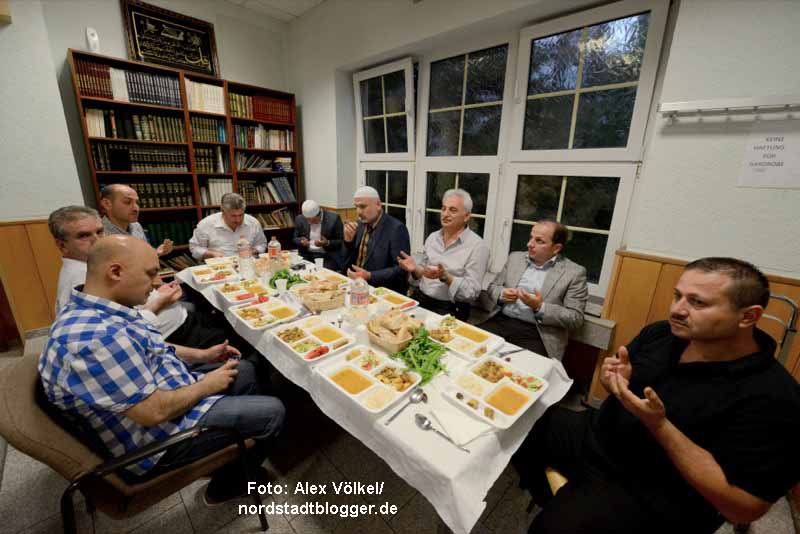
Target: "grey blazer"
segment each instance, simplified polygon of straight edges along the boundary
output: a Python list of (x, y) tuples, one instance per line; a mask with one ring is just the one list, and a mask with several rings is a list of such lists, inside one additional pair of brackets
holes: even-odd
[[(584, 313), (588, 295), (586, 269), (559, 254), (553, 267), (548, 271), (541, 290), (545, 307), (543, 316), (535, 325), (538, 330), (543, 343), (550, 357), (561, 360), (569, 337), (569, 331), (580, 328), (584, 320)], [(516, 288), (527, 267), (527, 252), (513, 252), (509, 256), (503, 269), (489, 285), (486, 291), (490, 312), (494, 315), (500, 311), (499, 299), (503, 288)]]

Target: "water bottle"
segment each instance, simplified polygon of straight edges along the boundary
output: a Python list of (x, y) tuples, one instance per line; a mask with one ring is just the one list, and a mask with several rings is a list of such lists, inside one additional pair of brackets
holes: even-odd
[(356, 278), (351, 285), (350, 298), (350, 314), (351, 322), (357, 325), (363, 324), (366, 320), (368, 315), (369, 295), (369, 286), (363, 278)]
[(245, 237), (242, 233), (237, 243), (237, 250), (239, 261), (239, 270), (244, 279), (252, 279), (256, 277), (254, 261), (252, 255), (252, 249), (248, 240)]
[(278, 263), (281, 259), (281, 247), (280, 243), (274, 234), (268, 244), (268, 255), (271, 263)]

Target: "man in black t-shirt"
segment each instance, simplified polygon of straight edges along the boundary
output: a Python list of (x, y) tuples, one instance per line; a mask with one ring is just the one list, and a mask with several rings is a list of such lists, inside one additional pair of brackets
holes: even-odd
[[(521, 473), (522, 484), (530, 489), (536, 503), (545, 508), (532, 522), (530, 533), (624, 532), (714, 532), (726, 519), (734, 523), (751, 523), (800, 480), (800, 386), (774, 358), (775, 342), (756, 326), (769, 300), (769, 283), (762, 273), (749, 263), (729, 258), (705, 258), (688, 264), (676, 286), (669, 320), (649, 325), (614, 357), (603, 360), (601, 381), (611, 395), (598, 410), (574, 412), (554, 407), (547, 411), (513, 459)], [(570, 481), (553, 497), (542, 473), (546, 465), (561, 471)]]

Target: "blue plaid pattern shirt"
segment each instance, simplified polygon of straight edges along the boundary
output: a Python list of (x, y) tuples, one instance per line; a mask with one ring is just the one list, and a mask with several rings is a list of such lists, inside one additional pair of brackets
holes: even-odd
[[(166, 344), (161, 334), (135, 310), (105, 299), (82, 293), (81, 286), (72, 290), (69, 302), (60, 312), (50, 330), (48, 342), (40, 358), (38, 367), (47, 397), (70, 416), (88, 422), (114, 458), (194, 426), (221, 396), (217, 395), (205, 398), (183, 415), (154, 427), (143, 427), (122, 413), (146, 398), (157, 389), (172, 390), (193, 384), (204, 375), (189, 371), (186, 365), (176, 356), (174, 348)], [(141, 475), (153, 467), (163, 452), (127, 467), (132, 474)]]

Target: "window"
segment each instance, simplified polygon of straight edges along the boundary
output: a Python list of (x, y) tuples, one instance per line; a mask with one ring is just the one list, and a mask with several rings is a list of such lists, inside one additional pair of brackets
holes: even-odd
[(378, 192), (385, 211), (407, 225), (407, 219), (406, 212), (408, 208), (408, 196), (407, 198), (409, 174), (408, 170), (367, 169), (365, 172), (365, 184), (375, 188)]
[(405, 161), (414, 160), (414, 79), (411, 58), (402, 60), (354, 74), (354, 88), (356, 111), (358, 122), (358, 139), (359, 161)]
[(470, 228), (483, 238), (485, 232), (487, 207), (489, 193), (490, 175), (486, 173), (444, 172), (428, 172), (426, 185), (425, 222), (424, 238), (427, 238), (429, 234), (441, 229), (440, 217), (443, 195), (447, 190), (457, 188), (463, 189), (470, 193), (473, 203), (472, 213), (469, 224)]
[(634, 161), (640, 158), (645, 124), (652, 94), (666, 13), (663, 2), (634, 1), (620, 2), (525, 29), (521, 31), (518, 65), (519, 83), (514, 114), (518, 118), (513, 135), (513, 161), (600, 161), (605, 160)]
[(497, 155), (498, 149), (508, 50), (508, 45), (502, 45), (433, 62), (430, 66), (430, 78), (427, 141), (427, 156), (470, 156)]

